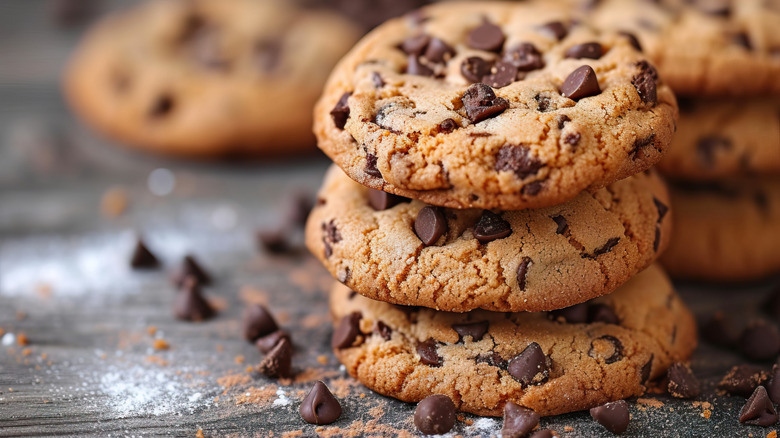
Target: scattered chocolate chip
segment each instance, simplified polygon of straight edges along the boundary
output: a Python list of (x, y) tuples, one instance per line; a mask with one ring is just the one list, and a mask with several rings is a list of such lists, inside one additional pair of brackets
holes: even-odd
[(334, 331), (332, 336), (331, 343), (332, 348), (337, 349), (349, 348), (353, 346), (359, 335), (361, 334), (359, 326), (362, 315), (360, 312), (353, 312), (342, 317), (338, 326)]
[(261, 230), (257, 232), (257, 240), (260, 246), (266, 251), (273, 254), (282, 254), (292, 252), (293, 249), (290, 240), (290, 232), (286, 226), (282, 226), (277, 228)]
[(255, 345), (262, 353), (266, 354), (272, 350), (276, 345), (279, 342), (283, 339), (285, 339), (292, 343), (290, 336), (288, 333), (282, 330), (277, 330), (267, 335), (263, 336), (259, 338), (255, 341)]
[(425, 49), (424, 56), (428, 61), (435, 63), (444, 63), (450, 59), (455, 55), (455, 50), (441, 39), (433, 37)]
[(642, 366), (640, 373), (641, 382), (644, 386), (649, 380), (651, 375), (653, 360), (654, 362), (654, 354), (651, 354), (650, 358), (646, 364)]
[(452, 132), (456, 129), (460, 127), (459, 126), (453, 119), (449, 118), (441, 122), (438, 126), (438, 128), (439, 132), (444, 133), (448, 133)]
[(739, 333), (732, 319), (727, 317), (723, 312), (716, 312), (709, 320), (702, 325), (700, 332), (703, 339), (712, 344), (724, 347), (734, 347), (739, 336)]
[(429, 67), (422, 62), (421, 62), (420, 58), (414, 55), (409, 55), (408, 58), (406, 73), (416, 75), (429, 77), (434, 76), (434, 70)]
[(368, 191), (369, 204), (374, 210), (381, 211), (391, 208), (396, 205), (403, 202), (409, 202), (410, 200), (404, 197), (392, 194), (379, 190), (369, 188)]
[(498, 171), (513, 171), (518, 178), (523, 179), (529, 176), (534, 175), (545, 165), (537, 158), (531, 155), (530, 149), (524, 145), (519, 145), (505, 144), (499, 150), (496, 159), (495, 169)]
[(378, 72), (373, 72), (372, 75), (372, 81), (376, 89), (377, 88), (382, 88), (385, 84), (384, 80)]
[(621, 434), (627, 430), (630, 420), (628, 405), (623, 399), (618, 401), (612, 402), (596, 407), (590, 409), (590, 416), (612, 433), (617, 434)]
[(588, 353), (589, 356), (595, 359), (603, 359), (606, 364), (611, 364), (623, 359), (623, 343), (617, 338), (610, 335), (604, 335), (594, 339), (591, 343)]
[(477, 322), (472, 322), (452, 325), (453, 330), (458, 333), (461, 341), (465, 340), (465, 336), (470, 336), (473, 342), (480, 341), (487, 332), (489, 327), (489, 321), (479, 321)]
[(511, 64), (516, 67), (518, 71), (524, 72), (531, 71), (543, 68), (545, 65), (542, 55), (534, 45), (526, 42), (527, 43), (521, 43), (506, 51), (503, 57), (503, 61)]
[(387, 341), (389, 341), (391, 338), (392, 333), (392, 329), (383, 322), (381, 321), (377, 321), (375, 330), (381, 337)]
[(442, 362), (442, 358), (438, 355), (437, 351), (438, 345), (434, 339), (431, 338), (421, 343), (416, 346), (416, 350), (423, 364), (435, 367), (441, 366)]
[(504, 238), (512, 234), (512, 230), (510, 224), (499, 215), (494, 213), (489, 210), (483, 210), (482, 214), (474, 228), (474, 235), (480, 243), (487, 243), (495, 240)]
[(254, 48), (254, 57), (256, 65), (264, 72), (270, 73), (277, 69), (280, 63), (282, 52), (282, 42), (276, 38), (272, 40), (259, 41)]
[(173, 98), (169, 93), (165, 93), (160, 95), (155, 99), (148, 112), (148, 118), (153, 119), (161, 118), (169, 114), (174, 108), (175, 103)]
[(456, 407), (450, 398), (445, 395), (438, 394), (429, 396), (420, 401), (415, 409), (414, 418), (415, 425), (423, 434), (430, 435), (444, 434), (450, 431), (454, 425), (456, 420)]
[(258, 366), (256, 371), (271, 378), (288, 378), (292, 376), (292, 345), (288, 339), (282, 338), (267, 354)]
[(778, 420), (778, 415), (772, 402), (768, 396), (766, 389), (762, 386), (758, 386), (748, 400), (740, 412), (739, 421), (742, 423), (766, 427), (776, 424)]
[(517, 76), (518, 70), (513, 64), (504, 61), (500, 61), (493, 65), (490, 71), (490, 74), (482, 78), (482, 82), (494, 88), (502, 88), (514, 82)]
[(414, 229), (415, 233), (426, 246), (432, 245), (438, 241), (440, 237), (444, 235), (448, 230), (448, 225), (447, 220), (441, 208), (430, 206), (426, 206), (419, 211), (414, 224)]
[(251, 304), (245, 310), (243, 318), (243, 333), (246, 340), (253, 342), (259, 338), (278, 330), (278, 326), (274, 318), (265, 306), (260, 304)]
[(732, 148), (732, 144), (729, 139), (716, 135), (711, 135), (700, 138), (697, 144), (697, 155), (701, 164), (707, 168), (713, 168), (715, 161), (715, 155), (718, 150), (728, 150)]
[(431, 37), (422, 33), (421, 35), (413, 36), (408, 38), (402, 43), (400, 49), (408, 55), (421, 56), (431, 40)]
[(511, 376), (521, 383), (523, 387), (533, 384), (539, 384), (545, 382), (549, 374), (549, 360), (545, 355), (538, 343), (532, 342), (519, 354), (510, 360), (508, 364), (508, 371)]
[(733, 366), (718, 384), (717, 388), (731, 395), (736, 395), (748, 398), (754, 392), (755, 388), (765, 383), (769, 376), (767, 372), (756, 366), (747, 364)]
[(142, 240), (138, 239), (130, 261), (131, 267), (135, 269), (151, 269), (159, 267), (159, 261), (155, 255), (150, 251)]
[(491, 51), (495, 52), (500, 51), (505, 40), (505, 36), (500, 27), (488, 22), (486, 22), (481, 25), (471, 30), (468, 35), (467, 40), (467, 45), (470, 47), (478, 50)]
[(627, 31), (619, 31), (618, 33), (623, 36), (627, 38), (629, 42), (637, 51), (642, 52), (643, 50), (641, 45), (639, 41), (636, 36), (632, 33)]
[(350, 114), (350, 110), (348, 102), (349, 97), (352, 95), (352, 92), (345, 92), (340, 98), (330, 113), (336, 127), (339, 129), (343, 130), (348, 119)]
[(640, 71), (632, 78), (632, 83), (637, 91), (642, 102), (647, 104), (654, 105), (657, 103), (657, 87), (658, 75), (656, 69), (646, 61), (642, 60), (636, 64)]
[(477, 83), (482, 81), (482, 78), (490, 74), (491, 67), (494, 66), (492, 62), (476, 56), (465, 58), (461, 65), (461, 75), (472, 83)]
[(377, 166), (377, 157), (373, 154), (366, 152), (366, 165), (364, 171), (367, 174), (376, 178), (382, 178), (382, 175)]
[(606, 324), (614, 324), (616, 325), (620, 323), (619, 319), (612, 308), (604, 304), (599, 303), (593, 304), (588, 308), (588, 322), (602, 322)]
[(769, 324), (763, 320), (759, 320), (749, 324), (742, 333), (739, 339), (738, 346), (743, 355), (752, 360), (768, 360), (774, 358), (780, 351), (780, 334), (775, 326)]
[(667, 371), (668, 385), (667, 390), (673, 397), (686, 399), (698, 396), (701, 390), (700, 383), (691, 370), (688, 365), (678, 362), (672, 365)]
[(780, 367), (778, 364), (774, 364), (769, 374), (769, 379), (764, 386), (766, 387), (769, 396), (772, 401), (776, 403), (780, 403)]
[(562, 22), (558, 21), (553, 21), (555, 22), (550, 22), (543, 25), (539, 28), (542, 32), (555, 39), (559, 41), (566, 37), (568, 33), (568, 29)]
[(185, 255), (182, 265), (175, 277), (175, 282), (177, 286), (181, 286), (187, 277), (194, 277), (198, 285), (207, 285), (211, 284), (211, 277), (200, 265), (192, 255)]
[(557, 224), (556, 233), (560, 235), (565, 234), (568, 229), (568, 225), (567, 220), (562, 216), (560, 215), (550, 218)]
[(462, 97), (462, 102), (466, 110), (467, 115), (472, 123), (477, 123), (483, 120), (497, 116), (509, 108), (509, 103), (506, 99), (496, 96), (492, 88), (485, 84), (479, 83), (470, 86), (464, 93)]
[(174, 314), (178, 319), (190, 321), (202, 321), (210, 318), (214, 316), (216, 312), (206, 299), (203, 296), (198, 283), (194, 277), (187, 277), (177, 294), (175, 299), (173, 308)]
[(506, 403), (504, 407), (503, 426), (501, 430), (501, 436), (505, 438), (519, 438), (526, 437), (539, 423), (540, 417), (535, 411), (518, 405), (510, 401)]
[(602, 56), (603, 50), (602, 45), (596, 42), (590, 42), (588, 43), (584, 43), (573, 46), (566, 50), (565, 54), (565, 58), (569, 58), (580, 59), (585, 58), (594, 59), (598, 59)]
[(490, 353), (482, 354), (478, 355), (475, 359), (475, 363), (486, 363), (491, 366), (497, 367), (503, 369), (507, 369), (507, 361), (502, 358), (497, 352), (491, 351)]
[(302, 418), (307, 422), (311, 424), (323, 425), (335, 422), (342, 415), (342, 409), (338, 401), (322, 381), (317, 381), (311, 391), (305, 396), (300, 407), (299, 412)]
[(565, 97), (575, 100), (599, 94), (601, 91), (595, 71), (589, 65), (583, 65), (572, 72), (566, 79), (561, 87), (561, 94)]
[(526, 279), (528, 268), (533, 261), (528, 257), (523, 257), (517, 269), (517, 278), (518, 286), (521, 291), (524, 291), (526, 287)]
[(588, 303), (581, 303), (568, 307), (548, 312), (549, 317), (554, 320), (570, 324), (586, 323), (588, 320)]

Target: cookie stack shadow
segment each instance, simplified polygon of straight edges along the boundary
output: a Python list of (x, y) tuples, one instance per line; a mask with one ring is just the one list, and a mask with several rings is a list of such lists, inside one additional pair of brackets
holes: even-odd
[[(306, 245), (336, 279), (329, 298), (334, 319), (333, 350), (350, 374), (379, 393), (413, 403), (436, 393), (450, 397), (459, 411), (499, 417), (508, 401), (546, 416), (582, 410), (645, 393), (651, 380), (664, 377), (671, 364), (688, 360), (696, 344), (695, 320), (656, 261), (670, 242), (672, 214), (666, 185), (650, 168), (665, 154), (677, 118), (675, 98), (628, 36), (574, 25), (566, 10), (534, 2), (439, 5), (384, 24), (362, 40), (337, 66), (315, 111), (315, 131), (321, 149), (333, 159), (306, 226)], [(485, 75), (477, 75), (484, 61)]]

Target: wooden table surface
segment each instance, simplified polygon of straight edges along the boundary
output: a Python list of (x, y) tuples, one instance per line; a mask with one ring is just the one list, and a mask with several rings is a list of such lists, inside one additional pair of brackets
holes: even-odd
[[(45, 1), (0, 2), (0, 331), (0, 436), (194, 436), (200, 428), (206, 436), (394, 436), (413, 432), (413, 406), (374, 394), (346, 375), (328, 348), (331, 331), (325, 292), (331, 280), (309, 254), (272, 256), (256, 249), (255, 232), (278, 221), (283, 197), (295, 190), (315, 191), (329, 162), (319, 155), (269, 163), (191, 163), (138, 154), (112, 145), (75, 121), (62, 100), (57, 86), (58, 74), (81, 30), (51, 26)], [(632, 422), (626, 436), (766, 436), (772, 429), (739, 425), (737, 418), (744, 399), (716, 394), (713, 387), (730, 366), (742, 361), (733, 353), (702, 344), (693, 359), (693, 367), (706, 389), (696, 402), (672, 400), (661, 394), (631, 405)], [(296, 378), (279, 382), (245, 371), (262, 358), (255, 348), (240, 338), (240, 315), (246, 302), (265, 301), (294, 338)], [(168, 277), (186, 253), (194, 254), (216, 279), (205, 292), (221, 308), (217, 319), (196, 325), (175, 320), (170, 309), (175, 290)], [(738, 314), (753, 315), (770, 282), (738, 288), (680, 285), (684, 297), (699, 316), (724, 307)], [(304, 423), (297, 412), (301, 398), (317, 378), (325, 381), (341, 400), (345, 413), (333, 426), (317, 427)], [(542, 424), (566, 437), (611, 436), (584, 412), (543, 419)], [(128, 258), (138, 234), (164, 262), (164, 269), (140, 273), (129, 268)], [(452, 432), (464, 436), (492, 436), (500, 431), (500, 420), (465, 415)], [(127, 200), (127, 208), (116, 217), (100, 208), (109, 192)], [(156, 338), (165, 339), (171, 349), (157, 351), (153, 347)]]

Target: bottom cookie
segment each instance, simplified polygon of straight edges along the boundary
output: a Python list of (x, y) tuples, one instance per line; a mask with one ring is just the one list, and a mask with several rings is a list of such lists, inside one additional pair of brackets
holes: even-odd
[(425, 308), (400, 306), (365, 298), (339, 283), (331, 291), (330, 304), (335, 323), (333, 345), (335, 353), (351, 375), (376, 392), (408, 402), (417, 402), (432, 394), (448, 395), (460, 410), (481, 415), (500, 416), (507, 401), (532, 409), (541, 415), (552, 415), (581, 410), (644, 393), (646, 382), (662, 375), (673, 362), (686, 360), (696, 346), (696, 330), (693, 316), (674, 291), (670, 282), (660, 267), (653, 265), (610, 294), (562, 311), (506, 313), (477, 310), (466, 313), (450, 313)]
[(672, 208), (676, 211), (673, 220), (673, 238), (661, 261), (672, 277), (714, 282), (735, 282), (756, 280), (780, 272), (780, 178), (774, 179), (734, 180), (711, 184), (678, 184), (671, 187)]

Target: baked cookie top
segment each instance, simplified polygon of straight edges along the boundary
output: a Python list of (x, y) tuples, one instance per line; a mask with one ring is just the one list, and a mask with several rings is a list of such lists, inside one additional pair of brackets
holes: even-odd
[(583, 19), (600, 28), (628, 32), (636, 37), (640, 46), (657, 68), (664, 80), (677, 94), (693, 96), (734, 96), (780, 94), (780, 33), (777, 29), (780, 18), (780, 0), (664, 0), (656, 1), (634, 0), (607, 0), (596, 2), (585, 0), (573, 0), (584, 14)]
[(571, 199), (586, 188), (598, 188), (646, 169), (659, 160), (671, 140), (677, 113), (675, 98), (643, 54), (634, 48), (630, 39), (620, 33), (601, 33), (571, 20), (567, 8), (545, 3), (508, 3), (478, 2), (437, 4), (406, 17), (388, 21), (364, 38), (336, 67), (315, 110), (315, 132), (320, 146), (351, 178), (367, 186), (441, 206), (457, 208), (495, 208), (508, 210), (555, 205)]
[(333, 350), (350, 374), (376, 392), (414, 403), (432, 394), (448, 395), (460, 410), (482, 415), (500, 416), (507, 401), (532, 409), (541, 415), (553, 415), (586, 409), (607, 402), (643, 394), (647, 381), (663, 375), (671, 363), (687, 360), (696, 345), (696, 330), (694, 318), (659, 267), (652, 266), (636, 276), (612, 294), (560, 312), (542, 313), (503, 313), (477, 311), (461, 314), (394, 305), (368, 299), (352, 292), (344, 285), (336, 284), (331, 292), (330, 303), (336, 329), (333, 336)]
[(497, 311), (540, 311), (566, 307), (609, 293), (652, 263), (665, 248), (671, 236), (669, 202), (665, 186), (655, 174), (642, 173), (593, 192), (584, 192), (568, 203), (541, 209), (502, 212), (476, 209), (459, 210), (428, 206), (420, 201), (403, 198), (365, 187), (351, 180), (334, 165), (327, 174), (316, 205), (309, 216), (306, 229), (306, 245), (333, 275), (356, 292), (371, 298), (398, 304), (423, 306), (442, 310), (462, 312), (480, 308)]
[(145, 3), (106, 18), (87, 34), (70, 63), (65, 80), (65, 91), (72, 107), (94, 126), (122, 142), (156, 152), (187, 156), (275, 155), (313, 148), (311, 112), (332, 67), (360, 36), (352, 23), (332, 13), (297, 10), (286, 2), (266, 0), (163, 0)]

